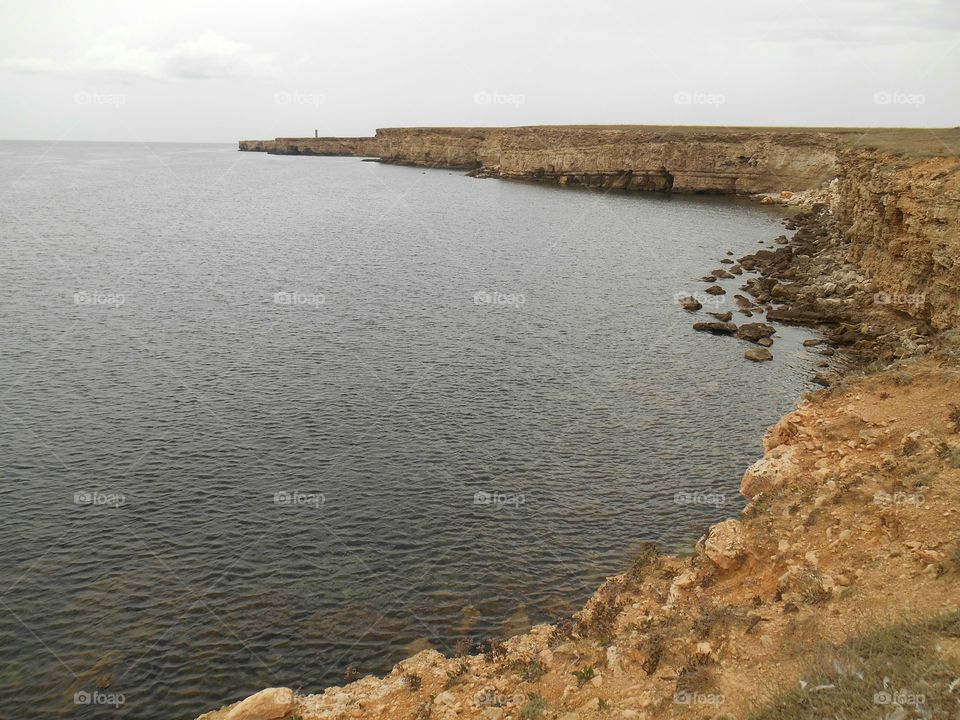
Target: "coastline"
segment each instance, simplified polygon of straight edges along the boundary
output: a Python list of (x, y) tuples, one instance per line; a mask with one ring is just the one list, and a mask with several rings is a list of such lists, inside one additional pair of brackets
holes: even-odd
[[(814, 326), (824, 340), (809, 347), (838, 369), (818, 379), (825, 388), (810, 394), (765, 434), (764, 456), (745, 471), (740, 489), (749, 503), (739, 516), (714, 525), (704, 534), (691, 558), (676, 558), (648, 549), (628, 572), (608, 579), (569, 623), (543, 625), (490, 647), (485, 654), (446, 658), (429, 649), (401, 662), (384, 678), (369, 677), (310, 696), (274, 688), (202, 716), (197, 720), (299, 718), (515, 718), (808, 717), (791, 713), (793, 707), (815, 707), (822, 716), (841, 711), (888, 712), (900, 690), (941, 704), (952, 702), (954, 690), (933, 668), (890, 649), (904, 626), (936, 662), (960, 677), (960, 513), (960, 414), (952, 403), (960, 391), (960, 286), (951, 271), (960, 260), (958, 159), (841, 145), (835, 142), (837, 182), (824, 177), (819, 166), (803, 186), (745, 193), (804, 209), (788, 222), (797, 232), (774, 247), (739, 258), (735, 264), (761, 274), (746, 281), (737, 312), (746, 317)], [(574, 182), (604, 189), (679, 191), (674, 172), (669, 187), (633, 170), (609, 173), (597, 153), (590, 157), (597, 165)], [(574, 173), (557, 170), (518, 177), (498, 166), (496, 177), (566, 183)], [(757, 173), (747, 180), (719, 178), (731, 192), (756, 188)], [(883, 663), (902, 658), (903, 672), (888, 687)], [(927, 673), (939, 683), (917, 689)], [(763, 332), (740, 339), (761, 345)], [(821, 649), (834, 663), (817, 663)], [(693, 163), (705, 157), (691, 149)]]

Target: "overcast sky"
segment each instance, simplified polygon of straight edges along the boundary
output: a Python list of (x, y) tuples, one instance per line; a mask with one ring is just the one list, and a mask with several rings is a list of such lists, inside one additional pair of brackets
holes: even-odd
[(49, 0), (0, 0), (0, 139), (217, 141), (303, 135), (367, 135), (377, 127), (421, 125), (642, 124), (953, 126), (960, 124), (960, 0), (721, 0), (654, 2), (635, 0), (406, 0), (328, 0), (251, 3), (165, 0), (57, 2)]

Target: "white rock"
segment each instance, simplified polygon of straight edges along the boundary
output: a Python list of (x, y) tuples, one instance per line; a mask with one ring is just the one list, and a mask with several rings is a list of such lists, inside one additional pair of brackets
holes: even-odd
[(722, 569), (733, 568), (743, 560), (745, 551), (740, 522), (734, 519), (730, 519), (713, 526), (709, 530), (704, 546), (704, 551), (707, 557), (715, 564)]
[(286, 716), (293, 707), (294, 693), (290, 688), (267, 688), (243, 700), (227, 713), (224, 720), (277, 720)]
[(780, 445), (771, 450), (765, 457), (757, 461), (746, 470), (741, 481), (741, 494), (748, 499), (752, 499), (762, 492), (766, 491), (782, 483), (795, 469), (794, 450), (792, 446)]

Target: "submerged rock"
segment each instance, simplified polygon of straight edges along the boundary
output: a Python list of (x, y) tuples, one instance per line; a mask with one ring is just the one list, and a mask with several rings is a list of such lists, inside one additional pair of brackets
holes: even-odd
[(709, 332), (716, 335), (733, 335), (737, 330), (737, 325), (727, 322), (699, 322), (694, 324), (693, 328), (698, 331)]
[(705, 289), (705, 292), (712, 295), (723, 295), (727, 293), (721, 286), (717, 285), (713, 285)]
[(726, 323), (731, 321), (733, 314), (729, 311), (724, 312), (709, 312), (708, 314), (713, 317), (722, 322)]
[(695, 311), (702, 308), (702, 304), (695, 298), (691, 296), (685, 296), (678, 299), (679, 303), (684, 310), (691, 311)]
[(754, 362), (760, 362), (769, 361), (773, 359), (772, 353), (764, 347), (752, 349), (745, 352), (745, 358)]
[(757, 342), (761, 339), (768, 338), (773, 335), (776, 331), (774, 327), (766, 323), (761, 323), (747, 323), (739, 326), (736, 335), (738, 338), (752, 342)]

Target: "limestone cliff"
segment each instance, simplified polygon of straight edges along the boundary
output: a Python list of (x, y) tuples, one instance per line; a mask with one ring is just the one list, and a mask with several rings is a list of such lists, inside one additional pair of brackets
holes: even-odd
[(661, 128), (575, 127), (550, 126), (494, 129), (458, 129), (442, 128), (378, 129), (382, 161), (481, 168), (482, 174), (507, 178), (616, 189), (692, 193), (755, 193), (779, 190), (801, 190), (815, 187), (837, 175), (836, 140), (830, 134), (815, 132), (781, 132), (687, 128), (682, 132)]
[(852, 260), (871, 273), (884, 292), (877, 300), (891, 303), (910, 315), (926, 320), (939, 329), (960, 325), (960, 160), (956, 157), (932, 157), (911, 161), (892, 154), (856, 149), (844, 149), (841, 154), (841, 173), (832, 209), (852, 245)]

